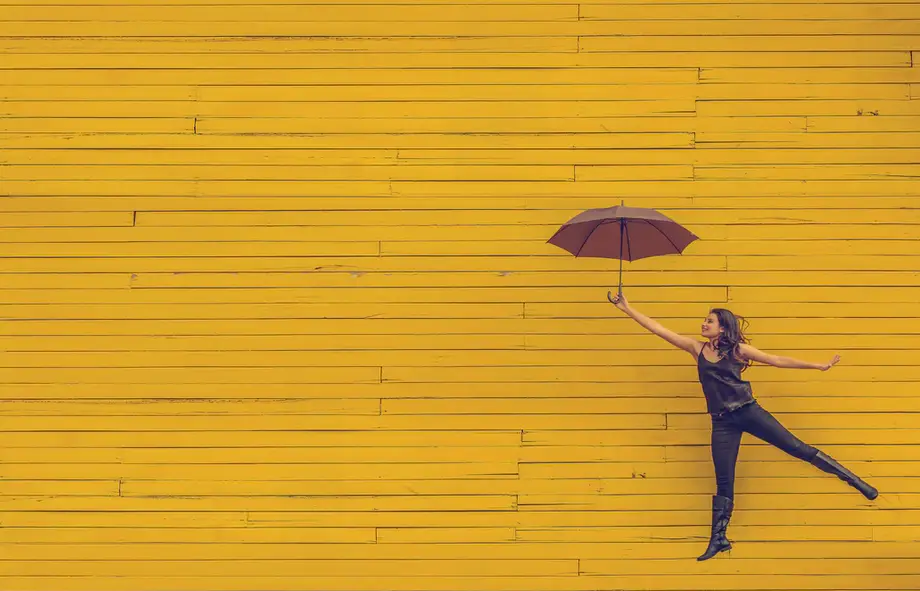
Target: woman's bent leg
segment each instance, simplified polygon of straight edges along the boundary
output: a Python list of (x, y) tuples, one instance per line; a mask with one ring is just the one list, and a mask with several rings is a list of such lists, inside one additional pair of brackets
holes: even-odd
[(833, 459), (814, 447), (806, 444), (793, 435), (774, 417), (767, 411), (755, 403), (742, 409), (739, 415), (740, 425), (747, 432), (793, 456), (808, 462), (825, 472), (836, 476), (857, 490), (870, 500), (875, 499), (878, 495), (878, 491), (841, 465)]

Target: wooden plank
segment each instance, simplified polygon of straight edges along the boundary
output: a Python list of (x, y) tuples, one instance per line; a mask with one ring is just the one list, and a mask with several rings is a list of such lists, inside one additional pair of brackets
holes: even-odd
[[(384, 35), (372, 38), (327, 38), (319, 37), (299, 39), (286, 45), (293, 45), (296, 51), (317, 52), (346, 52), (357, 51), (373, 53), (458, 52), (487, 52), (576, 53), (578, 49), (576, 36), (549, 37), (540, 35), (529, 37), (453, 37), (448, 39), (436, 38), (388, 38)], [(114, 32), (115, 36), (134, 35), (138, 37), (168, 37), (182, 33), (176, 25), (169, 23), (154, 27), (144, 25), (124, 26), (119, 30), (111, 28), (109, 23), (99, 23), (94, 26), (81, 27), (79, 31), (64, 23), (47, 23), (40, 27), (30, 26), (27, 32), (19, 24), (7, 24), (5, 28), (0, 28), (7, 37), (25, 39), (36, 36), (55, 36), (77, 40), (82, 36), (109, 37), (106, 42), (109, 46), (128, 45), (135, 51), (142, 51), (142, 44), (136, 44), (129, 36), (116, 39), (108, 35)], [(189, 23), (185, 28), (185, 36), (196, 37), (207, 46), (225, 37), (212, 35), (217, 30), (212, 24), (204, 33), (199, 23)], [(224, 27), (224, 34), (234, 38), (252, 34), (252, 28), (242, 25)], [(898, 51), (903, 44), (894, 42), (879, 45), (878, 50)], [(276, 33), (281, 33), (287, 28), (287, 36), (296, 36), (299, 29), (295, 26), (275, 27)], [(272, 43), (272, 47), (284, 52), (283, 44)], [(187, 51), (192, 48), (185, 42), (177, 42)], [(78, 43), (84, 51), (88, 50), (87, 43)], [(224, 49), (232, 51), (231, 45), (225, 45)], [(237, 45), (248, 46), (244, 40)], [(156, 43), (160, 50), (164, 49), (163, 45)], [(858, 49), (851, 43), (849, 49)]]
[[(296, 383), (276, 384), (237, 383), (230, 389), (221, 384), (172, 383), (167, 386), (154, 383), (136, 383), (111, 384), (90, 382), (78, 384), (57, 383), (35, 384), (11, 384), (0, 387), (0, 398), (6, 401), (15, 400), (43, 401), (49, 399), (70, 398), (74, 400), (176, 400), (225, 399), (230, 391), (236, 397), (249, 400), (318, 398), (335, 399), (368, 398), (421, 398), (430, 397), (432, 388), (424, 383), (409, 384), (405, 383), (328, 384), (316, 385)], [(658, 399), (687, 398), (694, 400), (694, 410), (704, 411), (704, 403), (698, 382), (689, 376), (683, 380), (667, 382), (621, 382), (612, 387), (606, 384), (549, 382), (509, 382), (480, 384), (474, 391), (464, 382), (439, 383), (438, 390), (443, 396), (458, 399), (479, 398), (540, 398), (544, 397), (633, 398), (645, 397)], [(819, 382), (777, 382), (757, 380), (757, 395), (773, 408), (807, 407), (818, 399), (875, 396), (891, 398), (911, 398), (916, 385), (910, 381), (902, 381), (835, 383), (832, 387)], [(878, 404), (882, 410), (897, 403), (886, 401)], [(829, 346), (822, 349), (823, 353), (844, 348)], [(761, 338), (757, 337), (756, 344), (763, 346)]]
[(112, 541), (123, 547), (129, 547), (136, 543), (199, 545), (208, 546), (212, 544), (238, 544), (242, 546), (259, 546), (267, 542), (301, 545), (314, 545), (335, 548), (343, 544), (358, 544), (364, 547), (375, 544), (376, 538), (375, 528), (257, 528), (238, 527), (234, 528), (170, 527), (139, 528), (135, 527), (35, 527), (7, 528), (5, 539), (16, 545), (23, 543), (33, 543), (45, 545), (49, 542), (78, 544), (83, 547), (92, 540), (105, 540)]
[[(364, 100), (383, 101), (458, 100), (458, 90), (449, 86), (427, 85), (382, 85), (371, 87), (349, 86), (269, 85), (249, 86), (238, 85), (204, 86), (199, 89), (199, 101), (271, 101), (286, 102), (291, 100), (312, 101), (349, 101)], [(474, 85), (463, 90), (462, 98), (469, 101), (526, 100), (562, 101), (583, 100), (656, 100), (666, 96), (673, 100), (696, 98), (697, 87), (694, 83), (676, 84), (636, 84), (616, 85), (592, 83), (552, 86), (516, 85), (512, 84)], [(849, 85), (825, 85), (827, 89), (847, 90)], [(903, 84), (904, 98), (908, 98), (907, 84)]]
[[(546, 101), (516, 100), (493, 102), (454, 100), (401, 102), (369, 101), (342, 102), (300, 101), (283, 102), (267, 101), (229, 101), (213, 102), (129, 100), (116, 101), (104, 96), (101, 100), (60, 100), (53, 97), (54, 87), (48, 87), (43, 97), (36, 88), (35, 97), (47, 100), (21, 100), (4, 102), (4, 110), (10, 117), (76, 117), (80, 116), (135, 117), (226, 117), (298, 118), (308, 111), (314, 118), (333, 118), (345, 126), (353, 119), (363, 119), (370, 132), (375, 124), (374, 120), (440, 118), (444, 119), (465, 118), (477, 119), (501, 117), (514, 118), (548, 118), (557, 117), (569, 119), (598, 117), (647, 116), (683, 116), (695, 113), (695, 101), (691, 99), (677, 100)], [(532, 77), (547, 76), (542, 71), (536, 70)], [(237, 80), (246, 76), (248, 71), (242, 70)], [(600, 76), (607, 70), (598, 70), (594, 77)], [(40, 75), (46, 70), (38, 70), (32, 75)], [(395, 121), (375, 125), (395, 125)]]
[[(515, 22), (572, 21), (578, 18), (576, 7), (561, 5), (541, 5), (537, 3), (513, 5), (465, 4), (443, 4), (439, 6), (419, 4), (403, 4), (395, 12), (390, 6), (369, 4), (340, 6), (293, 2), (260, 6), (247, 5), (242, 2), (227, 2), (233, 9), (216, 2), (202, 2), (194, 5), (189, 2), (166, 2), (161, 7), (130, 2), (122, 4), (99, 2), (89, 7), (77, 2), (61, 2), (62, 6), (50, 14), (38, 4), (24, 5), (5, 1), (8, 6), (4, 11), (3, 21), (76, 22), (139, 21), (170, 22), (323, 22), (327, 23), (348, 22), (457, 22), (480, 21)], [(901, 12), (897, 12), (897, 18), (908, 18)], [(889, 8), (882, 14), (888, 14), (894, 8)]]
[[(652, 134), (663, 133), (667, 134), (690, 133), (694, 127), (689, 111), (665, 116), (641, 117), (609, 117), (557, 119), (524, 118), (490, 119), (475, 118), (457, 119), (332, 119), (261, 117), (242, 118), (234, 117), (205, 117), (198, 119), (196, 126), (197, 133), (207, 135), (277, 134), (335, 134), (350, 135), (371, 133), (376, 134), (450, 134), (473, 133), (514, 134), (624, 134), (629, 133)], [(519, 96), (482, 99), (499, 101), (520, 100)], [(628, 101), (649, 100), (638, 95), (622, 99)], [(296, 96), (278, 99), (287, 102), (300, 100)], [(254, 94), (270, 87), (250, 87)], [(282, 94), (272, 90), (264, 96)], [(547, 100), (556, 101), (558, 97), (547, 96)], [(533, 90), (520, 92), (532, 96)], [(589, 96), (576, 100), (592, 100)], [(493, 141), (489, 146), (501, 145)], [(603, 91), (604, 97), (609, 96), (609, 92)], [(246, 100), (235, 96), (233, 100)], [(257, 101), (266, 98), (252, 97)]]
[(523, 318), (523, 304), (517, 303), (489, 304), (475, 303), (419, 304), (383, 303), (374, 305), (365, 303), (351, 304), (219, 304), (203, 302), (199, 304), (180, 305), (168, 304), (139, 307), (131, 304), (89, 307), (78, 305), (45, 304), (39, 305), (9, 305), (8, 319), (32, 320), (47, 319), (63, 320), (68, 319), (93, 319), (104, 320), (120, 318), (129, 319), (188, 319), (221, 318), (227, 319), (248, 318), (301, 319), (372, 318)]
[[(701, 68), (721, 68), (834, 67), (910, 68), (911, 51), (787, 51), (765, 52), (749, 51), (743, 46), (729, 52), (680, 52), (666, 51), (601, 53), (530, 53), (513, 51), (497, 53), (411, 53), (396, 54), (376, 53), (305, 53), (296, 38), (274, 39), (223, 40), (218, 44), (192, 38), (151, 40), (136, 38), (127, 41), (111, 38), (97, 39), (42, 39), (21, 38), (0, 40), (0, 47), (7, 55), (0, 69), (20, 69), (27, 68), (130, 69), (173, 68), (209, 70), (216, 69), (268, 68), (325, 69), (331, 74), (337, 70), (425, 68), (579, 68), (689, 68), (695, 73)], [(693, 7), (685, 4), (681, 10)]]
[[(438, 288), (405, 290), (381, 288), (354, 290), (346, 288), (331, 288), (313, 291), (280, 288), (276, 289), (245, 288), (222, 290), (191, 289), (135, 290), (122, 289), (123, 285), (113, 289), (77, 289), (63, 288), (55, 290), (23, 289), (0, 289), (0, 302), (7, 304), (134, 304), (138, 305), (180, 303), (194, 304), (233, 303), (321, 303), (325, 304), (370, 303), (480, 303), (569, 302), (597, 302), (599, 291), (588, 288), (464, 288), (452, 289)], [(726, 301), (727, 287), (679, 287), (637, 288), (630, 290), (630, 300), (635, 303), (652, 302), (690, 302), (711, 303), (716, 300)], [(906, 288), (891, 294), (868, 294), (869, 290), (838, 288), (814, 289), (798, 291), (786, 289), (782, 301), (790, 301), (790, 296), (806, 302), (816, 298), (831, 298), (817, 300), (846, 302), (867, 301), (864, 296), (872, 297), (871, 301), (912, 301), (914, 291)], [(397, 348), (416, 341), (409, 335), (407, 341), (396, 336), (390, 344), (379, 339), (366, 348)], [(144, 344), (159, 349), (181, 348), (162, 341), (149, 340)], [(772, 296), (765, 299), (752, 299), (742, 288), (735, 301), (775, 301)], [(137, 347), (128, 341), (103, 340), (108, 346), (121, 344)], [(61, 347), (69, 347), (80, 341), (61, 338), (59, 342)], [(310, 349), (310, 339), (305, 336), (305, 340), (298, 343), (298, 349)], [(185, 344), (208, 342), (206, 336), (198, 339), (184, 339)], [(295, 341), (282, 339), (276, 342), (289, 344)], [(506, 348), (499, 342), (494, 342), (495, 348)], [(28, 345), (28, 340), (19, 340), (19, 345)], [(232, 340), (223, 345), (232, 350)], [(898, 252), (910, 253), (911, 249), (905, 248)], [(426, 341), (426, 348), (434, 341)]]
[(133, 134), (115, 133), (102, 135), (84, 134), (44, 134), (40, 136), (14, 135), (0, 135), (0, 146), (30, 149), (54, 147), (67, 147), (78, 149), (150, 148), (155, 149), (200, 149), (204, 148), (227, 149), (252, 148), (283, 149), (328, 148), (334, 149), (461, 148), (483, 148), (490, 149), (513, 148), (527, 149), (570, 148), (604, 148), (621, 150), (635, 148), (682, 148), (694, 145), (692, 131), (633, 133), (582, 133), (575, 129), (560, 129), (556, 131), (521, 133), (519, 129), (515, 135), (483, 136), (462, 135), (462, 131), (435, 133), (422, 133), (376, 134), (361, 130), (356, 133), (342, 134), (332, 130), (323, 136), (313, 136), (283, 133), (254, 135)]
[(893, 116), (843, 116), (839, 117), (829, 116), (808, 117), (808, 131), (820, 133), (877, 132), (911, 132), (920, 130), (920, 116)]
[[(425, 225), (439, 222), (445, 225), (490, 225), (539, 224), (557, 227), (581, 211), (577, 209), (513, 209), (485, 211), (472, 210), (443, 212), (409, 211), (374, 211), (346, 212), (337, 211), (251, 212), (138, 212), (136, 226), (296, 225), (319, 226), (328, 225), (368, 226), (385, 225)], [(815, 207), (807, 209), (722, 209), (714, 210), (662, 208), (662, 212), (682, 224), (690, 225), (699, 224), (762, 224), (766, 222), (777, 225), (820, 224), (854, 224), (853, 214), (845, 210), (827, 210)], [(896, 211), (885, 209), (862, 209), (859, 216), (861, 222), (915, 223), (910, 210)]]
[[(469, 69), (447, 68), (419, 68), (333, 69), (310, 67), (310, 62), (285, 63), (281, 55), (278, 60), (266, 63), (261, 67), (231, 67), (215, 68), (165, 67), (162, 62), (141, 70), (135, 62), (122, 68), (99, 69), (82, 65), (78, 68), (34, 68), (29, 61), (14, 69), (10, 66), (0, 69), (0, 82), (12, 86), (36, 86), (36, 76), (40, 76), (41, 86), (52, 87), (62, 85), (84, 86), (104, 85), (119, 80), (127, 86), (239, 86), (243, 80), (248, 85), (299, 85), (311, 87), (315, 90), (337, 87), (343, 93), (347, 87), (377, 85), (388, 87), (409, 86), (418, 91), (427, 86), (465, 87), (479, 85), (513, 86), (518, 85), (588, 85), (695, 85), (698, 81), (698, 70), (689, 68), (656, 69), (624, 67), (616, 68), (566, 68), (536, 67), (507, 70), (498, 67)], [(417, 24), (418, 32), (425, 31), (437, 35), (438, 23)], [(455, 26), (461, 28), (489, 26), (489, 23), (463, 23)], [(334, 27), (322, 23), (323, 35), (335, 35)], [(900, 82), (919, 81), (904, 74)], [(73, 97), (59, 97), (59, 101), (74, 101)], [(219, 106), (203, 104), (204, 108)]]
[[(621, 381), (639, 381), (653, 376), (659, 380), (676, 381), (688, 378), (695, 373), (692, 367), (654, 366), (635, 367), (623, 366), (606, 367), (590, 366), (468, 367), (393, 367), (382, 368), (382, 381), (395, 382), (421, 382), (430, 383), (453, 382), (527, 382), (560, 381), (577, 382), (604, 381), (610, 383)], [(819, 376), (809, 376), (811, 381), (822, 382), (883, 379), (891, 375), (891, 369), (883, 366), (867, 366), (861, 367), (837, 366), (831, 374), (823, 373)], [(796, 382), (802, 379), (800, 375), (777, 368), (755, 366), (750, 369), (750, 380), (769, 379), (779, 382)], [(914, 371), (913, 367), (897, 366), (899, 380), (912, 381), (920, 379), (920, 370)], [(28, 369), (20, 372), (27, 375)]]
[(54, 227), (130, 227), (134, 224), (132, 212), (74, 212), (64, 213), (52, 212), (30, 213), (13, 212), (4, 214), (0, 219), (0, 227), (9, 228)]
[(70, 118), (12, 118), (4, 117), (0, 123), (0, 133), (127, 133), (194, 133), (194, 119), (190, 117), (180, 118), (150, 118), (146, 117), (124, 118), (84, 118), (80, 117)]
[[(287, 376), (269, 368), (202, 368), (150, 368), (142, 378), (144, 382), (161, 384), (172, 383), (216, 383), (229, 384), (242, 381), (276, 383), (293, 379), (298, 383), (371, 383), (379, 381), (379, 367), (313, 367), (310, 371), (296, 377), (292, 375)], [(53, 383), (59, 381), (89, 381), (97, 383), (134, 383), (138, 378), (136, 370), (127, 368), (43, 368), (28, 370), (8, 370), (0, 369), (0, 380), (9, 383)]]
[[(203, 559), (355, 560), (370, 557), (374, 560), (428, 559), (487, 560), (493, 559), (528, 560), (578, 558), (611, 561), (658, 560), (695, 558), (699, 553), (699, 541), (672, 541), (668, 543), (554, 544), (456, 543), (429, 544), (425, 543), (376, 545), (340, 543), (332, 544), (300, 544), (273, 542), (241, 544), (215, 542), (198, 544), (179, 541), (158, 544), (141, 542), (120, 544), (109, 541), (128, 532), (115, 529), (97, 532), (99, 538), (91, 543), (55, 543), (55, 557), (61, 560), (85, 560), (103, 555), (116, 559), (186, 559), (189, 546), (193, 544), (197, 555)], [(797, 559), (804, 553), (828, 559), (906, 559), (918, 557), (916, 544), (901, 542), (815, 542), (798, 541), (794, 544), (748, 542), (733, 549), (732, 558), (736, 560)], [(16, 543), (3, 544), (4, 555), (14, 559), (28, 559), (44, 549), (37, 543)], [(79, 528), (68, 530), (55, 530), (71, 539), (82, 532)], [(33, 529), (8, 533), (12, 536), (30, 534), (37, 537), (42, 532)], [(173, 530), (158, 530), (161, 536)]]
[[(850, 116), (855, 115), (872, 116), (876, 113), (887, 116), (920, 115), (920, 105), (916, 101), (904, 100), (856, 99), (840, 99), (838, 100), (778, 100), (772, 101), (752, 100), (746, 101), (724, 100), (700, 100), (696, 102), (696, 111), (700, 117), (733, 116)], [(873, 151), (870, 149), (864, 149), (867, 155)]]
[[(814, 2), (792, 2), (781, 8), (772, 2), (748, 1), (744, 3), (726, 3), (717, 10), (719, 17), (728, 20), (757, 20), (777, 18), (793, 21), (853, 20), (874, 19), (879, 20), (920, 18), (920, 11), (913, 5), (901, 3), (870, 3), (859, 1), (826, 4)], [(619, 1), (614, 5), (597, 2), (586, 2), (581, 9), (580, 18), (587, 20), (617, 21), (630, 19), (695, 21), (713, 17), (713, 5), (679, 2), (680, 9), (672, 12), (662, 12), (655, 3), (646, 1)], [(877, 26), (887, 26), (881, 22)], [(720, 4), (723, 2), (714, 2), (710, 4)]]
[[(141, 415), (119, 416), (97, 415), (89, 425), (83, 416), (36, 416), (0, 417), (0, 425), (5, 431), (66, 430), (116, 431), (127, 430), (150, 431), (196, 430), (235, 431), (246, 425), (251, 429), (276, 430), (302, 429), (307, 430), (413, 430), (423, 426), (427, 429), (476, 430), (488, 429), (506, 430), (558, 428), (562, 429), (593, 428), (615, 429), (638, 428), (665, 430), (665, 415), (659, 413), (611, 415), (607, 416), (571, 415), (556, 418), (540, 415), (507, 416), (497, 415), (459, 415), (438, 419), (430, 418), (421, 423), (418, 418), (410, 416), (390, 416), (386, 417), (354, 415), (320, 415), (278, 416), (230, 415), (207, 416), (181, 415), (145, 416)], [(45, 369), (45, 375), (60, 373)], [(879, 420), (880, 415), (876, 414), (871, 420)], [(225, 469), (217, 466), (218, 473)], [(142, 469), (135, 474), (144, 474)], [(108, 373), (118, 373), (109, 369)]]
[[(383, 480), (416, 480), (517, 479), (517, 467), (515, 463), (462, 463), (416, 464), (412, 463), (351, 465), (347, 464), (224, 464), (175, 465), (165, 464), (11, 464), (3, 466), (0, 472), (5, 479), (141, 479), (148, 478), (174, 480), (298, 480), (301, 486), (311, 487), (307, 481), (338, 480), (366, 480), (376, 482)], [(92, 512), (61, 513), (72, 517), (70, 525), (81, 524), (103, 526), (107, 521), (113, 524), (136, 523), (139, 527), (156, 525), (141, 513), (137, 515), (137, 521), (119, 519), (134, 514), (101, 511), (94, 517)], [(9, 527), (17, 527), (38, 523), (51, 524), (51, 513), (37, 512), (33, 522), (20, 522), (10, 513)], [(189, 525), (206, 526), (194, 522), (192, 515), (182, 515)], [(196, 513), (219, 516), (216, 512), (205, 510)], [(328, 523), (337, 522), (338, 518), (330, 514)], [(247, 523), (258, 521), (250, 513)], [(17, 514), (27, 518), (29, 512)]]
[(869, 51), (905, 51), (913, 49), (910, 36), (859, 35), (765, 36), (689, 36), (679, 37), (657, 36), (630, 37), (624, 36), (606, 36), (586, 37), (579, 39), (579, 49), (583, 52), (637, 51), (658, 51), (664, 46), (673, 51), (730, 51), (743, 45), (748, 51), (852, 51), (858, 50)]
[[(753, 134), (749, 132), (717, 131), (697, 131), (696, 146), (714, 146), (722, 148), (747, 148), (751, 147), (774, 148), (813, 148), (828, 149), (851, 148), (883, 148), (916, 147), (920, 141), (920, 134), (911, 132), (891, 133), (867, 131), (863, 132), (852, 132), (830, 133), (813, 132), (805, 133), (801, 132)], [(871, 125), (878, 125), (877, 121)]]
[(173, 416), (179, 415), (202, 416), (218, 414), (224, 416), (261, 414), (266, 415), (284, 414), (321, 416), (326, 415), (359, 415), (376, 416), (380, 414), (380, 404), (378, 399), (348, 398), (350, 399), (307, 399), (289, 400), (285, 402), (233, 400), (198, 402), (170, 402), (151, 400), (127, 403), (112, 401), (101, 402), (97, 401), (69, 402), (65, 400), (18, 403), (8, 401), (3, 406), (2, 415), (17, 416)]
[[(160, 498), (117, 496), (107, 497), (0, 497), (0, 505), (7, 511), (23, 512), (36, 511), (88, 511), (92, 512), (157, 511), (207, 511), (220, 512), (237, 510), (252, 511), (333, 512), (410, 512), (425, 511), (444, 512), (487, 511), (516, 511), (514, 495), (429, 495), (342, 497), (279, 498), (267, 497), (249, 499), (245, 498)], [(297, 465), (297, 469), (310, 469), (308, 465)]]
[[(138, 273), (130, 277), (132, 289), (173, 288), (307, 287), (316, 288), (357, 286), (366, 287), (408, 288), (413, 287), (592, 287), (599, 290), (598, 298), (613, 286), (608, 276), (602, 276), (595, 272), (500, 272), (470, 272), (461, 275), (411, 272), (392, 274), (369, 273), (356, 276), (346, 273), (328, 273), (306, 276), (301, 273), (251, 273), (244, 275), (228, 273)], [(805, 276), (796, 271), (734, 271), (730, 272), (709, 271), (704, 286), (717, 287), (729, 284), (746, 287), (783, 285), (792, 287), (801, 286), (854, 287), (918, 287), (920, 278), (915, 273), (895, 271), (861, 271), (839, 272), (816, 271)], [(686, 272), (676, 270), (669, 270), (665, 279), (660, 271), (629, 270), (628, 286), (692, 286), (701, 284), (698, 271)], [(35, 282), (34, 275), (20, 275), (10, 274), (3, 277), (10, 287), (31, 288)], [(50, 275), (45, 287), (54, 288), (56, 276)], [(882, 332), (901, 332), (888, 323)], [(820, 325), (811, 323), (813, 329)], [(821, 331), (829, 331), (826, 325)], [(686, 325), (693, 331), (693, 325)]]
[[(920, 82), (920, 76), (914, 68), (854, 68), (840, 69), (786, 68), (777, 67), (752, 69), (740, 68), (703, 68), (699, 73), (699, 81), (703, 83), (736, 84), (793, 83), (818, 84), (851, 84), (855, 83), (874, 84), (897, 84), (913, 82)], [(873, 23), (873, 27), (878, 28), (880, 23)], [(816, 24), (808, 23), (811, 27)], [(884, 24), (887, 30), (888, 24)]]
[[(39, 176), (48, 180), (114, 180), (127, 181), (212, 179), (224, 181), (240, 180), (255, 181), (345, 181), (351, 179), (359, 181), (416, 180), (432, 180), (440, 182), (450, 180), (518, 180), (573, 181), (573, 166), (557, 165), (531, 166), (501, 165), (469, 165), (449, 167), (431, 166), (421, 164), (396, 166), (381, 164), (364, 166), (242, 166), (222, 167), (177, 165), (173, 166), (136, 165), (132, 166), (92, 167), (32, 165), (28, 167), (8, 167), (4, 172), (5, 181), (23, 181)], [(650, 171), (650, 167), (635, 167), (634, 176), (641, 178)]]
[(42, 560), (34, 561), (4, 561), (0, 566), (0, 571), (4, 577), (23, 577), (38, 576), (50, 572), (72, 577), (118, 576), (125, 577), (156, 577), (166, 569), (175, 577), (213, 577), (250, 576), (270, 568), (274, 577), (338, 578), (352, 579), (356, 570), (361, 572), (360, 578), (388, 577), (402, 578), (407, 569), (422, 580), (426, 577), (475, 577), (518, 576), (573, 577), (578, 575), (578, 561), (573, 559), (565, 560), (529, 560), (519, 561), (495, 559), (467, 561), (459, 560), (427, 560), (367, 561), (326, 560), (314, 561), (277, 561), (239, 560), (230, 562), (190, 560), (160, 561), (124, 561), (102, 560), (87, 562)]

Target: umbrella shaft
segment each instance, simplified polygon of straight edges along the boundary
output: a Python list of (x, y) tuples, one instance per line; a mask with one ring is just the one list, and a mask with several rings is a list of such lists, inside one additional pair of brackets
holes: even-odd
[(622, 275), (623, 259), (624, 255), (623, 250), (623, 245), (625, 225), (625, 220), (621, 219), (620, 222), (620, 244), (619, 257), (620, 261), (619, 268), (619, 279), (618, 294), (622, 296)]

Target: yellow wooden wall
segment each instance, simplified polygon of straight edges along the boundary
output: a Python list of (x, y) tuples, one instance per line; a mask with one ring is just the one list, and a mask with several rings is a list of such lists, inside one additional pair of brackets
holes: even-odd
[[(7, 591), (313, 590), (317, 591), (868, 590), (920, 588), (920, 272), (920, 67), (920, 3), (711, 1), (424, 1), (311, 4), (301, 0), (0, 0), (0, 426), (0, 589)], [(837, 480), (747, 438), (739, 466), (733, 553), (700, 565), (714, 484), (708, 449), (708, 419), (691, 358), (647, 334), (604, 301), (617, 276), (615, 261), (575, 259), (544, 242), (559, 225), (583, 209), (621, 201), (661, 209), (702, 236), (685, 254), (628, 264), (625, 289), (638, 308), (685, 334), (695, 334), (710, 305), (727, 305), (749, 317), (756, 347), (821, 362), (840, 351), (844, 363), (827, 373), (755, 368), (749, 372), (761, 401), (804, 439), (828, 451), (882, 490), (872, 504)]]

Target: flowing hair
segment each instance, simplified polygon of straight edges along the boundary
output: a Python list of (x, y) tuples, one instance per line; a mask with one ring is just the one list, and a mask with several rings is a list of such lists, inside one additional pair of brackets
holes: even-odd
[(748, 322), (744, 317), (736, 315), (728, 309), (720, 308), (714, 308), (709, 312), (716, 315), (720, 326), (724, 331), (719, 336), (716, 347), (720, 357), (723, 358), (731, 355), (733, 359), (743, 362), (742, 372), (746, 370), (751, 365), (751, 361), (747, 359), (742, 359), (738, 350), (741, 343), (745, 344), (750, 342), (743, 332), (747, 329)]

